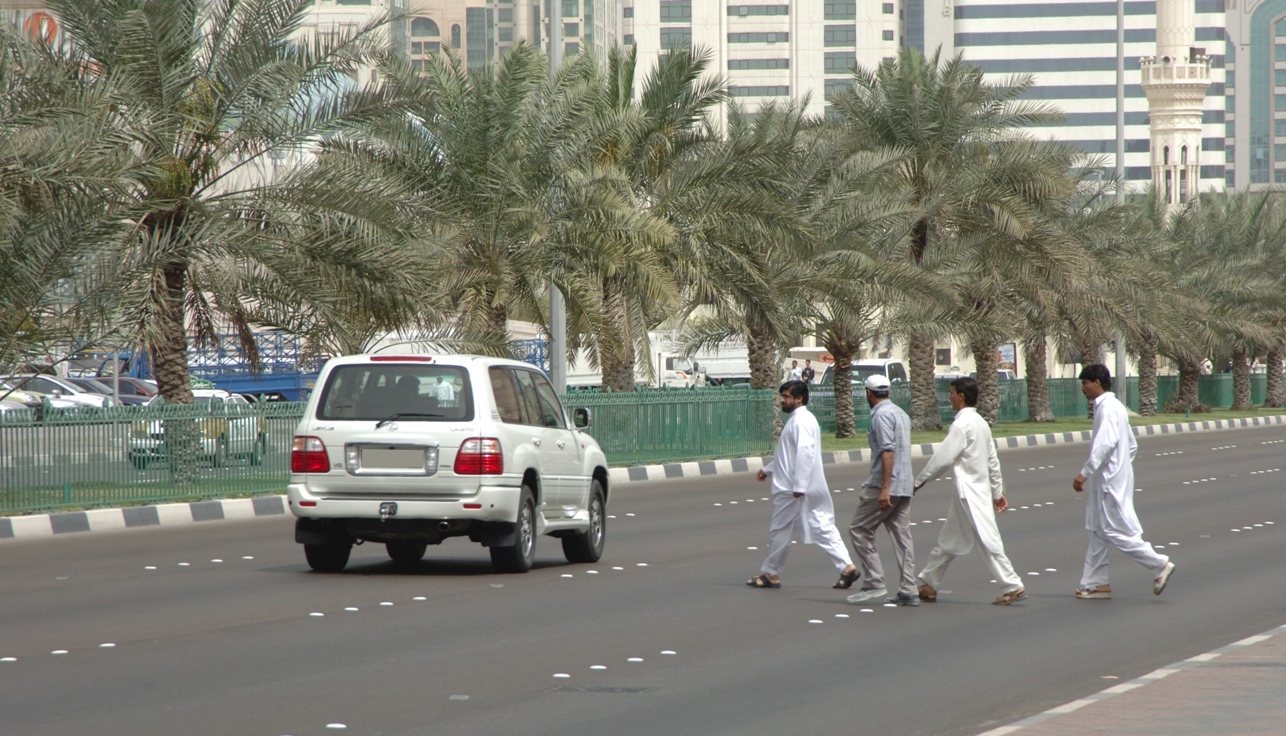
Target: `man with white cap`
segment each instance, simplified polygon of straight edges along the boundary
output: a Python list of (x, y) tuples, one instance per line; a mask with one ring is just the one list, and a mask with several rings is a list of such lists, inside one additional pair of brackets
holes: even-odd
[(874, 532), (881, 524), (889, 531), (899, 568), (898, 592), (886, 602), (907, 606), (919, 605), (914, 569), (913, 541), (909, 529), (909, 507), (913, 494), (913, 477), (910, 459), (910, 420), (906, 412), (889, 400), (890, 385), (887, 376), (875, 374), (865, 380), (866, 398), (871, 410), (868, 440), (872, 455), (871, 475), (861, 489), (860, 502), (850, 525), (851, 540), (860, 565), (864, 586), (859, 592), (848, 597), (849, 602), (858, 603), (885, 598), (888, 594), (879, 555), (874, 546)]

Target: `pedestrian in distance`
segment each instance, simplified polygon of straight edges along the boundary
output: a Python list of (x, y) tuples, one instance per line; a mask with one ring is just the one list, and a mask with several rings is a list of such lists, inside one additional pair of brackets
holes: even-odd
[[(915, 581), (913, 543), (909, 527), (909, 507), (914, 492), (910, 456), (910, 417), (889, 399), (890, 384), (886, 376), (878, 374), (866, 378), (865, 385), (867, 402), (871, 409), (868, 441), (872, 455), (871, 475), (862, 487), (858, 506), (850, 525), (850, 535), (865, 583), (860, 591), (848, 597), (849, 603), (860, 603), (877, 599), (906, 606), (918, 606), (919, 599)], [(899, 570), (898, 593), (888, 598), (881, 561), (874, 545), (875, 530), (882, 525), (887, 529), (893, 544)]]
[(787, 381), (797, 381), (802, 379), (802, 370), (799, 368), (797, 360), (792, 360), (791, 368), (788, 370)]
[(996, 521), (996, 513), (1003, 513), (1008, 507), (1000, 465), (989, 425), (977, 411), (978, 386), (975, 378), (961, 377), (951, 381), (949, 398), (956, 415), (946, 437), (916, 478), (913, 493), (917, 493), (930, 480), (950, 469), (955, 482), (956, 492), (937, 542), (917, 580), (920, 600), (936, 602), (938, 589), (949, 565), (956, 557), (968, 554), (977, 544), (981, 549), (992, 574), (1002, 586), (1002, 595), (992, 602), (997, 605), (1007, 605), (1027, 599), (1025, 588), (1006, 555)]
[(812, 368), (810, 359), (806, 359), (804, 368), (802, 370), (800, 380), (802, 380), (806, 383), (812, 384), (814, 381), (816, 376), (816, 372), (814, 368)]
[(816, 544), (824, 550), (840, 573), (834, 588), (847, 589), (857, 580), (859, 574), (835, 525), (833, 501), (823, 471), (819, 423), (807, 407), (809, 392), (807, 384), (797, 380), (784, 383), (780, 388), (781, 407), (789, 416), (782, 429), (773, 460), (757, 473), (757, 481), (771, 480), (773, 510), (770, 525), (770, 546), (760, 574), (746, 582), (748, 586), (758, 588), (781, 588), (781, 574), (794, 536), (797, 532), (806, 544)]
[(1074, 593), (1078, 599), (1111, 599), (1108, 550), (1113, 546), (1151, 571), (1154, 580), (1153, 593), (1160, 596), (1177, 566), (1167, 556), (1156, 552), (1152, 545), (1142, 539), (1142, 528), (1133, 506), (1134, 478), (1132, 463), (1137, 451), (1137, 441), (1130, 427), (1127, 409), (1111, 390), (1111, 376), (1105, 364), (1090, 364), (1079, 373), (1084, 396), (1094, 403), (1094, 418), (1089, 458), (1072, 483), (1075, 492), (1087, 492), (1085, 522), (1089, 540), (1080, 586)]

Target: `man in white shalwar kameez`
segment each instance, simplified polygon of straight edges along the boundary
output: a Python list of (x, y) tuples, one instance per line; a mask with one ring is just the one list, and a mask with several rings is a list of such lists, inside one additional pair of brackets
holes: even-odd
[(949, 565), (955, 558), (969, 553), (977, 542), (992, 574), (1001, 585), (1002, 595), (993, 601), (996, 605), (1007, 605), (1027, 599), (1025, 588), (1006, 555), (994, 514), (1009, 507), (1004, 491), (1000, 465), (989, 425), (977, 411), (978, 386), (975, 378), (963, 377), (951, 381), (950, 400), (956, 415), (946, 437), (916, 479), (915, 491), (950, 468), (955, 480), (956, 494), (929, 560), (917, 578), (919, 597), (926, 602), (936, 601), (938, 589)]
[(1085, 521), (1089, 542), (1080, 585), (1074, 594), (1081, 599), (1111, 599), (1108, 552), (1113, 545), (1149, 570), (1154, 577), (1154, 594), (1160, 595), (1176, 567), (1167, 556), (1156, 552), (1152, 546), (1142, 539), (1142, 528), (1133, 506), (1134, 480), (1132, 462), (1137, 450), (1137, 442), (1130, 427), (1127, 409), (1110, 390), (1112, 384), (1109, 370), (1102, 364), (1086, 365), (1080, 374), (1083, 394), (1095, 405), (1090, 457), (1072, 483), (1076, 492), (1087, 491)]
[(781, 385), (781, 408), (790, 415), (783, 427), (773, 460), (757, 473), (757, 480), (771, 480), (773, 511), (770, 527), (770, 546), (759, 576), (747, 581), (748, 586), (759, 588), (780, 588), (780, 577), (794, 536), (797, 532), (805, 543), (817, 544), (827, 553), (841, 574), (834, 587), (848, 589), (857, 578), (858, 572), (835, 526), (833, 504), (829, 488), (823, 473), (819, 424), (807, 408), (808, 386), (803, 381), (793, 380)]

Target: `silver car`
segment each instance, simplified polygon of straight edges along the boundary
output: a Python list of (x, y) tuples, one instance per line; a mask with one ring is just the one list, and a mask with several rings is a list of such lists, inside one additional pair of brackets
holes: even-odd
[(293, 438), (288, 500), (297, 521), (295, 535), (314, 571), (339, 571), (347, 565), (353, 543), (368, 541), (385, 544), (390, 559), (418, 561), (428, 548), (452, 537), (466, 537), (489, 548), (493, 564), (502, 571), (526, 572), (532, 565), (539, 536), (557, 537), (569, 562), (596, 562), (603, 552), (609, 483), (607, 461), (597, 442), (583, 431), (590, 425), (589, 411), (580, 408), (569, 418), (545, 374), (527, 363), (488, 357), (373, 354), (331, 358), (322, 371)]

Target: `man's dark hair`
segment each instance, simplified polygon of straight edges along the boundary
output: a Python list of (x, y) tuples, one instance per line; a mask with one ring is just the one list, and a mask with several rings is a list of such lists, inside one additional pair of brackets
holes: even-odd
[(1111, 374), (1106, 366), (1100, 363), (1085, 365), (1079, 375), (1079, 379), (1083, 381), (1098, 381), (1102, 387), (1104, 391), (1110, 391), (1112, 384)]
[(793, 380), (783, 383), (779, 389), (779, 394), (788, 394), (796, 398), (802, 398), (802, 405), (807, 405), (809, 401), (809, 393), (808, 384), (801, 380)]
[(977, 403), (979, 390), (977, 380), (971, 377), (966, 376), (953, 379), (949, 384), (964, 398), (964, 402), (967, 407), (976, 407)]

